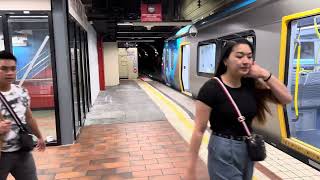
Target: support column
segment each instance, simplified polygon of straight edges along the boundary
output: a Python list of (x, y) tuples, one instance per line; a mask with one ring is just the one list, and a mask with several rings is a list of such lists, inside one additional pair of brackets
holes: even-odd
[(73, 122), (74, 118), (72, 96), (73, 98), (72, 90), (70, 66), (70, 61), (68, 33), (68, 0), (51, 0), (52, 16), (54, 37), (55, 55), (55, 59), (57, 83), (58, 95), (59, 103), (59, 120), (61, 140), (61, 144), (72, 144), (74, 139), (74, 124)]
[(105, 85), (104, 64), (104, 59), (103, 50), (104, 52), (103, 45), (103, 39), (101, 35), (98, 35), (97, 42), (98, 58), (99, 72), (99, 76), (100, 90), (102, 91), (106, 89)]

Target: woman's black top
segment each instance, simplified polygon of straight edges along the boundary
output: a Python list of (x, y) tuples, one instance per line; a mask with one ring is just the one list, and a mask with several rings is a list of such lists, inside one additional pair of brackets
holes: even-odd
[[(237, 119), (237, 114), (233, 108), (231, 103), (224, 92), (222, 88), (215, 79), (210, 79), (202, 86), (198, 94), (198, 100), (204, 103), (212, 108), (209, 119), (213, 132), (220, 133), (227, 135), (239, 136), (243, 136), (247, 135), (241, 123)], [(246, 122), (250, 130), (252, 130), (251, 126), (252, 120), (257, 114), (257, 106), (256, 99), (254, 95), (254, 90), (247, 85), (243, 81), (240, 88), (233, 88), (228, 86), (224, 84), (234, 100), (238, 107), (242, 115), (246, 117)]]

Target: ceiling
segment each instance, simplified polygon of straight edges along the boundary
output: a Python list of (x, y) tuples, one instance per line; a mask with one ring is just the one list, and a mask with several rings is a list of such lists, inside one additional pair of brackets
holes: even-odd
[[(191, 23), (191, 21), (183, 20), (180, 16), (180, 5), (182, 0), (81, 0), (85, 7), (88, 21), (92, 23), (97, 32), (102, 35), (104, 41), (139, 41), (162, 40), (167, 38), (173, 35), (183, 26)], [(158, 3), (162, 3), (162, 22), (141, 22), (140, 17), (140, 7), (141, 3), (151, 4)]]

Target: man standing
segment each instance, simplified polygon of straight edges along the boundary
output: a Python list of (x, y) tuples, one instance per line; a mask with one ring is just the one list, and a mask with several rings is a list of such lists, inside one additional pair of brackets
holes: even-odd
[[(0, 180), (5, 180), (10, 172), (14, 176), (16, 180), (37, 180), (37, 177), (35, 163), (31, 153), (20, 150), (19, 135), (19, 128), (2, 102), (0, 100), (0, 113), (3, 119), (0, 123), (0, 132), (2, 139), (2, 144), (0, 162)], [(36, 122), (33, 118), (30, 106), (30, 97), (26, 89), (17, 85), (13, 84), (16, 77), (16, 59), (14, 55), (9, 52), (1, 51), (0, 54), (0, 90), (23, 124), (29, 126), (33, 133), (38, 139), (37, 146), (36, 148), (40, 151), (45, 151), (45, 144)], [(8, 130), (9, 126), (11, 130)]]

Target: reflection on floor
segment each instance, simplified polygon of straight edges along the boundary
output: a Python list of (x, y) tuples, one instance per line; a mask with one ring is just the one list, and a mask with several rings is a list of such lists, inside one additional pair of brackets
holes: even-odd
[(57, 138), (56, 133), (55, 114), (54, 110), (33, 110), (32, 112), (33, 116), (37, 122), (38, 125), (43, 136), (48, 142), (53, 141), (55, 141)]
[(308, 131), (296, 131), (297, 140), (298, 139), (302, 141), (318, 148), (320, 148), (320, 130), (310, 130)]

